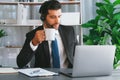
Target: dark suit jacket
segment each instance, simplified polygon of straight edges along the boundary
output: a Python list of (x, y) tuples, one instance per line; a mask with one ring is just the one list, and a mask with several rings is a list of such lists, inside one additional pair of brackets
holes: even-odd
[[(26, 66), (31, 60), (34, 55), (35, 57), (35, 63), (34, 67), (49, 68), (51, 66), (50, 63), (50, 55), (49, 50), (48, 43), (49, 42), (45, 41), (40, 44), (39, 45), (37, 49), (38, 50), (33, 51), (30, 46), (30, 42), (33, 38), (35, 34), (36, 31), (38, 30), (42, 30), (43, 28), (43, 26), (39, 26), (39, 27), (33, 30), (26, 34), (26, 39), (22, 49), (21, 50), (18, 56), (17, 57), (17, 64), (19, 68), (22, 68)], [(60, 34), (65, 50), (67, 57), (67, 59), (69, 63), (69, 67), (72, 67), (73, 62), (74, 48), (75, 50), (76, 40), (75, 33), (73, 27), (69, 26), (66, 26), (60, 25), (58, 30)]]

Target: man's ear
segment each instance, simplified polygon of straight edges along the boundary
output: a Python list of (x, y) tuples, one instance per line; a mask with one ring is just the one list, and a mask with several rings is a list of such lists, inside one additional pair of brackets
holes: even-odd
[(45, 21), (45, 15), (41, 14), (40, 20), (41, 19), (43, 21)]

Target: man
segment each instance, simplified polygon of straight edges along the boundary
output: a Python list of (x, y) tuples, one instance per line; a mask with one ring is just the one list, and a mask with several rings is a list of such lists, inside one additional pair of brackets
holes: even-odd
[(66, 26), (60, 25), (61, 9), (61, 5), (58, 1), (54, 0), (48, 0), (50, 1), (45, 1), (41, 6), (39, 12), (41, 15), (41, 17), (40, 17), (43, 22), (43, 25), (33, 30), (26, 34), (26, 40), (23, 47), (20, 52), (18, 56), (17, 57), (17, 64), (19, 68), (23, 68), (24, 67), (30, 62), (33, 57), (35, 57), (35, 62), (34, 67), (48, 68), (53, 67), (53, 59), (51, 51), (51, 46), (50, 46), (52, 42), (50, 41), (46, 41), (45, 38), (46, 38), (44, 30), (46, 28), (48, 28), (52, 26), (56, 31), (57, 34), (56, 37), (58, 45), (60, 65), (59, 69), (60, 68), (65, 68), (72, 67), (73, 61), (74, 49), (76, 44), (76, 40), (74, 31), (73, 27), (69, 26)]

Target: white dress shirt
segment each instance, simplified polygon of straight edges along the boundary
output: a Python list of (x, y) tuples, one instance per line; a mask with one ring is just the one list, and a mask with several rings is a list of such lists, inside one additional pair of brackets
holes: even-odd
[[(67, 58), (65, 52), (64, 47), (62, 41), (62, 40), (58, 31), (57, 29), (55, 32), (55, 36), (57, 40), (59, 52), (60, 62), (60, 68), (67, 68), (68, 67), (68, 63), (66, 59)], [(33, 51), (35, 51), (37, 49), (38, 45), (36, 46), (33, 45), (32, 42), (31, 40), (30, 45)], [(48, 41), (50, 53), (51, 63), (52, 65), (52, 61), (51, 48), (51, 41)]]

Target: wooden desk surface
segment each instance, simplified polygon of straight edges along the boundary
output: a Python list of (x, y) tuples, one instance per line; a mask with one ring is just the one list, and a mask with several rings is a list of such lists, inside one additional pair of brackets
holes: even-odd
[[(120, 70), (114, 70), (111, 76), (107, 76), (95, 77), (89, 77), (75, 78), (71, 78), (61, 74), (59, 76), (55, 76), (43, 77), (33, 77), (31, 78), (27, 76), (20, 73), (5, 74), (0, 74), (0, 80), (120, 80)], [(49, 70), (57, 72), (59, 72), (59, 69), (47, 69)]]

